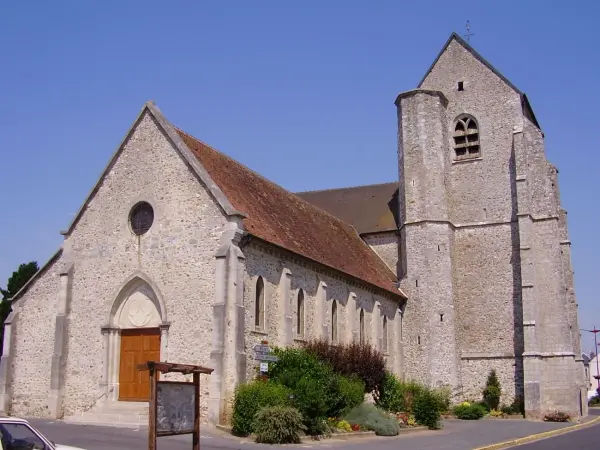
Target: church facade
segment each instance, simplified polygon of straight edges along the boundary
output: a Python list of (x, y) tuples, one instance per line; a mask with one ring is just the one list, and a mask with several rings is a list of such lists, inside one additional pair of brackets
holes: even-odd
[(215, 369), (202, 380), (202, 415), (212, 423), (228, 421), (234, 388), (257, 372), (252, 347), (265, 340), (275, 346), (298, 345), (307, 339), (324, 338), (333, 343), (363, 341), (384, 352), (389, 369), (401, 377), (437, 386), (452, 386), (456, 400), (479, 398), (490, 368), (498, 371), (505, 404), (520, 396), (530, 417), (558, 409), (578, 416), (588, 413), (565, 210), (561, 208), (556, 169), (546, 160), (542, 132), (526, 96), (454, 33), (417, 88), (397, 96), (399, 181), (378, 185), (296, 193), (287, 191), (171, 124), (153, 103), (146, 104), (68, 229), (60, 249), (13, 299), (13, 311), (5, 323), (5, 339), (0, 368), (0, 409), (5, 413), (33, 417), (74, 418), (148, 401), (148, 375), (135, 369), (138, 363), (153, 360), (202, 365)]

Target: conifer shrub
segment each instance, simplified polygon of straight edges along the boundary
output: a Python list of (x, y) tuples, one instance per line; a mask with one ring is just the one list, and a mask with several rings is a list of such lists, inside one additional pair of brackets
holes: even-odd
[(363, 403), (353, 409), (346, 415), (345, 420), (352, 426), (358, 425), (361, 429), (365, 429), (370, 431), (374, 431), (377, 436), (395, 436), (399, 434), (399, 430), (400, 428), (397, 420), (391, 417), (385, 412), (371, 404)]
[(440, 398), (432, 390), (424, 389), (417, 394), (414, 400), (413, 413), (416, 421), (420, 424), (426, 426), (430, 429), (437, 429), (441, 428), (441, 424), (440, 420), (441, 414), (441, 405)]
[(355, 375), (359, 377), (365, 384), (365, 392), (369, 393), (375, 391), (377, 394), (380, 390), (385, 377), (385, 359), (383, 353), (368, 344), (363, 344), (355, 342), (347, 344), (341, 344), (333, 346), (326, 340), (317, 340), (309, 342), (304, 345), (305, 349), (322, 361), (326, 362), (335, 372), (348, 377)]
[(274, 383), (262, 381), (256, 381), (240, 385), (236, 390), (234, 400), (232, 422), (232, 434), (239, 436), (248, 436), (254, 431), (253, 426), (255, 416), (260, 409), (264, 407), (279, 406), (286, 406), (289, 402), (289, 391), (284, 386)]
[(486, 386), (483, 391), (483, 398), (489, 409), (490, 410), (497, 410), (500, 402), (501, 392), (502, 394), (500, 383), (497, 376), (496, 372), (493, 368), (489, 374), (487, 379)]
[(268, 406), (260, 409), (256, 414), (253, 424), (254, 432), (256, 435), (256, 442), (268, 444), (296, 444), (301, 442), (300, 433), (306, 429), (303, 423), (303, 417), (297, 409), (287, 406)]

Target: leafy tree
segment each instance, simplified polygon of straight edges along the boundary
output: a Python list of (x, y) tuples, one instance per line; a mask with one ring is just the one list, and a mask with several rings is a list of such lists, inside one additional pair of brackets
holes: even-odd
[(8, 280), (6, 289), (0, 288), (0, 292), (2, 295), (2, 300), (0, 303), (0, 318), (1, 322), (0, 333), (0, 353), (3, 345), (4, 322), (12, 310), (10, 302), (7, 300), (14, 296), (33, 276), (39, 269), (38, 263), (35, 260), (30, 262), (21, 264)]

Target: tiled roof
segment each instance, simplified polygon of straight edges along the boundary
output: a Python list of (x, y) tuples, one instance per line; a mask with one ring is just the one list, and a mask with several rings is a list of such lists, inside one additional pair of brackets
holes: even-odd
[(341, 272), (400, 297), (406, 297), (395, 285), (396, 276), (377, 255), (360, 237), (352, 226), (270, 181), (229, 157), (205, 144), (181, 130), (175, 129), (180, 137), (235, 208), (247, 214), (243, 224), (249, 233), (261, 239)]
[(295, 193), (300, 197), (351, 225), (361, 234), (394, 231), (398, 229), (398, 182), (353, 187)]

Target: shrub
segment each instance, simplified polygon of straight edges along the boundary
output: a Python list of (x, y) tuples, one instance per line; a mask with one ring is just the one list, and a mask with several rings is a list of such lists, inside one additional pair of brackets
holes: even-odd
[(322, 361), (314, 354), (303, 348), (288, 348), (286, 349), (275, 349), (275, 353), (279, 358), (278, 362), (274, 363), (270, 371), (271, 382), (280, 383), (292, 391), (295, 399), (293, 403), (304, 417), (304, 421), (311, 434), (322, 434), (325, 430), (322, 420), (328, 417), (335, 417), (342, 416), (364, 400), (364, 382), (356, 376), (346, 377), (336, 373), (332, 369), (326, 362)]
[(518, 395), (514, 398), (512, 405), (511, 403), (511, 405), (512, 411), (513, 409), (513, 414), (518, 414), (525, 415), (525, 406), (524, 401), (522, 396)]
[(485, 416), (487, 412), (485, 408), (481, 404), (473, 403), (475, 404), (470, 404), (467, 402), (462, 403), (462, 404), (455, 406), (453, 410), (453, 414), (459, 419), (466, 420), (476, 420), (480, 419)]
[(304, 426), (302, 422), (302, 416), (297, 409), (287, 406), (270, 406), (262, 408), (257, 412), (253, 425), (256, 436), (256, 442), (270, 444), (287, 444), (300, 443), (300, 433), (304, 430)]
[(306, 343), (304, 347), (307, 351), (318, 357), (322, 361), (326, 362), (336, 372), (345, 376), (349, 376), (356, 375), (365, 383), (365, 392), (379, 392), (385, 377), (385, 359), (382, 353), (370, 345), (357, 343), (343, 344), (332, 346), (327, 340), (319, 340)]
[(399, 426), (398, 422), (383, 411), (372, 404), (363, 403), (350, 411), (344, 419), (353, 426), (357, 425), (362, 429), (373, 431), (380, 436), (396, 436), (399, 432)]
[(334, 417), (343, 416), (355, 407), (361, 404), (364, 399), (364, 382), (356, 377), (346, 377), (339, 375), (334, 375), (329, 386), (329, 393), (330, 397), (329, 404), (328, 415)]
[(324, 434), (327, 430), (326, 418), (328, 417), (329, 404), (328, 379), (322, 380), (306, 377), (300, 380), (297, 384), (294, 396), (293, 405), (299, 410), (303, 417), (303, 422), (306, 428), (308, 434), (315, 436)]
[(502, 411), (496, 410), (491, 410), (489, 414), (492, 417), (503, 417), (507, 414)]
[(377, 406), (387, 411), (395, 413), (402, 412), (413, 412), (413, 406), (414, 398), (426, 388), (422, 385), (414, 381), (404, 382), (399, 380), (392, 374), (386, 371), (379, 395), (376, 400)]
[(440, 413), (446, 413), (450, 411), (451, 399), (452, 392), (450, 387), (441, 387), (433, 389), (432, 393), (435, 397), (438, 405), (438, 409)]
[(282, 349), (276, 348), (273, 353), (280, 359), (276, 362), (271, 364), (269, 369), (269, 373), (271, 381), (281, 384), (294, 391), (296, 391), (297, 384), (304, 378), (317, 379), (326, 379), (332, 377), (332, 369), (321, 361), (313, 354), (302, 348), (290, 348)]
[(342, 420), (340, 421), (335, 423), (334, 426), (336, 428), (345, 432), (351, 432), (352, 430), (351, 426), (346, 420)]
[(559, 411), (555, 411), (547, 413), (546, 413), (543, 420), (545, 421), (556, 422), (568, 422), (570, 419), (570, 415), (566, 413)]
[(593, 396), (588, 403), (588, 406), (600, 406), (600, 396)]
[(487, 380), (485, 389), (483, 391), (483, 397), (485, 402), (488, 406), (490, 410), (493, 409), (498, 409), (500, 401), (501, 393), (501, 387), (495, 370), (492, 369), (489, 374)]
[(289, 402), (289, 391), (283, 386), (271, 382), (257, 381), (240, 385), (236, 390), (233, 407), (232, 426), (232, 431), (235, 435), (242, 436), (247, 436), (253, 432), (253, 424), (256, 413), (263, 407), (274, 406), (286, 406)]
[(377, 406), (387, 411), (396, 413), (405, 411), (405, 406), (402, 385), (395, 375), (386, 371), (384, 376), (379, 395), (376, 401)]
[(440, 419), (440, 400), (432, 391), (424, 389), (415, 397), (413, 411), (415, 419), (418, 423), (426, 426), (430, 429), (437, 429), (441, 428)]
[(524, 415), (524, 405), (521, 399), (521, 397), (516, 397), (511, 405), (502, 405), (500, 409), (504, 414), (509, 415)]

